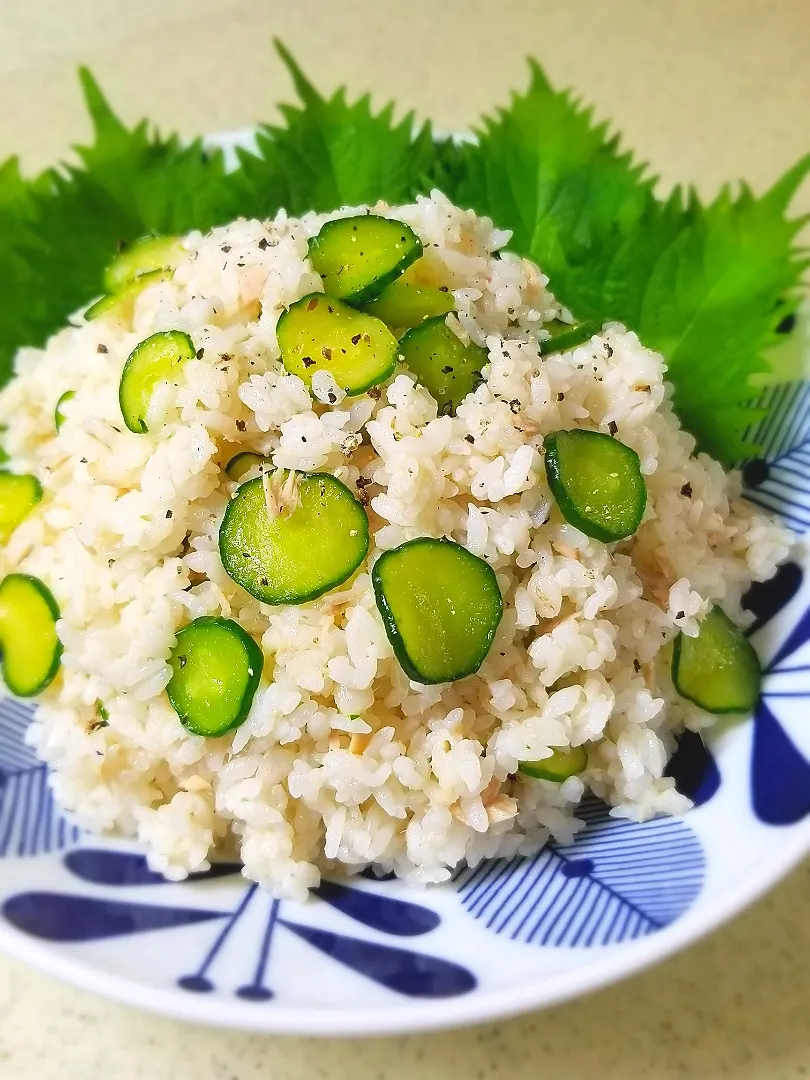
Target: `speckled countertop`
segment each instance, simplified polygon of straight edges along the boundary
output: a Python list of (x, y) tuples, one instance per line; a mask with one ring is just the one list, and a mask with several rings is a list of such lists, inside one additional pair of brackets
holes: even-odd
[[(164, 127), (191, 133), (239, 128), (269, 117), (272, 104), (288, 91), (286, 77), (270, 51), (270, 37), (279, 34), (326, 89), (343, 81), (357, 91), (369, 88), (431, 115), (442, 130), (460, 130), (524, 79), (523, 54), (537, 54), (556, 83), (570, 83), (615, 122), (666, 183), (690, 181), (709, 194), (725, 179), (744, 175), (757, 187), (765, 186), (810, 146), (810, 0), (440, 0), (138, 0), (0, 0), (0, 159), (17, 152), (30, 170), (51, 162), (88, 131), (74, 76), (77, 63), (89, 63), (125, 119), (148, 115)], [(190, 1028), (99, 1000), (0, 958), (0, 1079), (9, 1080), (83, 1080), (95, 1075), (124, 1080), (369, 1080), (452, 1077), (458, 1080), (552, 1076), (557, 1080), (668, 1080), (675, 1077), (786, 1080), (810, 1075), (810, 866), (805, 866), (756, 907), (712, 937), (651, 971), (588, 999), (518, 1020), (459, 1032), (407, 1038), (345, 1042), (270, 1038)], [(796, 209), (810, 211), (810, 189), (804, 188)]]

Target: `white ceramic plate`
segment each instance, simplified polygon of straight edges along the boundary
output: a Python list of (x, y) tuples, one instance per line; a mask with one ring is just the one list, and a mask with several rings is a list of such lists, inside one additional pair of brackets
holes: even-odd
[[(394, 881), (325, 882), (308, 904), (273, 901), (245, 882), (236, 866), (221, 866), (195, 880), (173, 885), (150, 873), (133, 844), (83, 835), (61, 817), (49, 794), (46, 772), (22, 742), (30, 709), (12, 701), (0, 705), (0, 948), (55, 975), (103, 995), (179, 1018), (274, 1033), (374, 1035), (478, 1022), (555, 1003), (608, 984), (665, 957), (716, 927), (758, 897), (810, 852), (810, 725), (805, 721), (810, 685), (810, 560), (801, 541), (790, 564), (751, 598), (759, 626), (755, 639), (766, 669), (763, 697), (752, 721), (711, 733), (705, 748), (697, 736), (686, 736), (671, 766), (680, 788), (695, 798), (696, 808), (684, 818), (635, 824), (610, 818), (601, 803), (586, 804), (587, 829), (568, 847), (552, 846), (533, 858), (490, 861), (445, 886), (415, 892)], [(744, 470), (750, 497), (803, 534), (810, 528), (810, 382), (771, 387), (764, 396), (773, 407), (759, 434), (764, 456)]]

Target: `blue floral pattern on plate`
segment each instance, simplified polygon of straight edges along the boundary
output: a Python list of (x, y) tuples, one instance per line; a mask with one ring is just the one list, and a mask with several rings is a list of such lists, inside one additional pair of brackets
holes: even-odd
[[(685, 819), (658, 819), (640, 824), (611, 817), (600, 802), (589, 798), (580, 810), (587, 826), (570, 845), (552, 845), (532, 857), (490, 860), (458, 872), (451, 887), (407, 894), (399, 883), (366, 873), (350, 880), (322, 882), (309, 905), (274, 900), (241, 878), (239, 865), (222, 863), (178, 886), (150, 871), (143, 856), (120, 843), (85, 836), (57, 812), (44, 768), (23, 741), (31, 707), (8, 699), (0, 701), (0, 862), (0, 939), (8, 927), (91, 968), (115, 969), (134, 984), (167, 988), (183, 997), (271, 1005), (266, 1015), (296, 999), (288, 990), (296, 975), (282, 959), (301, 946), (308, 979), (331, 984), (331, 1005), (342, 1008), (361, 984), (384, 1002), (460, 1000), (481, 993), (501, 963), (503, 984), (511, 986), (516, 956), (524, 966), (542, 956), (543, 968), (531, 968), (535, 984), (554, 963), (565, 965), (610, 948), (632, 949), (666, 934), (711, 893), (709, 868), (719, 865), (717, 833), (730, 814), (751, 813), (746, 829), (758, 830), (761, 854), (810, 816), (810, 740), (801, 736), (801, 705), (810, 695), (810, 610), (802, 610), (803, 569), (798, 562), (784, 566), (775, 580), (752, 589), (747, 602), (755, 617), (752, 632), (764, 631), (769, 641), (763, 696), (752, 723), (731, 731), (740, 752), (729, 766), (724, 741), (685, 732), (667, 770), (699, 809)], [(801, 532), (810, 531), (810, 383), (769, 389), (774, 408), (768, 422), (756, 433), (764, 455), (744, 468), (748, 496)], [(151, 984), (139, 963), (143, 953), (160, 959), (160, 972)]]

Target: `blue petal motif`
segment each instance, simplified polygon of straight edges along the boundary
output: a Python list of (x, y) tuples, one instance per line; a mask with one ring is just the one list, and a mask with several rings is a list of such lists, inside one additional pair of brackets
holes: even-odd
[(763, 698), (759, 705), (755, 720), (751, 772), (752, 799), (754, 811), (759, 819), (766, 824), (777, 826), (790, 825), (802, 820), (810, 811), (810, 766), (793, 744)]
[(698, 896), (704, 878), (705, 858), (697, 837), (682, 820), (664, 817), (640, 824), (608, 817), (605, 806), (584, 805), (582, 816), (589, 820), (589, 827), (570, 845), (548, 847), (533, 857), (486, 861), (458, 878), (462, 905), (486, 927), (513, 940), (560, 947), (588, 947), (611, 944), (652, 934), (677, 920)]
[(750, 432), (750, 439), (762, 447), (762, 458), (745, 463), (743, 474), (747, 497), (765, 510), (779, 514), (791, 528), (801, 534), (810, 528), (810, 386), (808, 382), (794, 382), (775, 385), (765, 390), (757, 405), (768, 412), (763, 421)]
[(742, 600), (742, 606), (754, 615), (754, 621), (747, 631), (749, 635), (756, 633), (784, 609), (797, 593), (803, 581), (803, 570), (796, 562), (788, 562), (780, 566), (773, 577), (764, 582), (756, 582), (751, 585)]
[(227, 917), (227, 912), (185, 908), (173, 908), (105, 900), (91, 897), (47, 892), (29, 892), (10, 897), (3, 905), (2, 914), (15, 928), (40, 939), (63, 943), (80, 943), (162, 929), (175, 928)]
[(377, 892), (363, 891), (330, 881), (324, 881), (312, 891), (321, 899), (351, 918), (369, 927), (391, 935), (404, 936), (416, 936), (430, 932), (440, 924), (440, 916), (433, 910), (413, 903), (389, 897)]
[(403, 949), (341, 935), (333, 932), (280, 919), (282, 925), (326, 955), (389, 989), (410, 997), (429, 998), (442, 998), (456, 996), (469, 992), (477, 986), (475, 976), (464, 967), (443, 959)]
[[(107, 886), (150, 886), (170, 883), (164, 876), (149, 869), (146, 858), (134, 853), (86, 848), (78, 848), (66, 853), (63, 860), (66, 867), (74, 876), (88, 883)], [(241, 863), (213, 863), (208, 871), (190, 875), (189, 880), (209, 879), (232, 875), (241, 872)]]
[(718, 767), (710, 751), (698, 733), (687, 730), (679, 737), (676, 750), (668, 762), (665, 775), (675, 778), (677, 791), (691, 799), (696, 806), (703, 805), (715, 795), (720, 785), (720, 775)]
[(25, 745), (24, 734), (32, 718), (33, 708), (7, 697), (0, 702), (0, 857), (33, 856), (63, 849), (76, 842), (81, 832), (64, 818), (56, 806), (49, 787), (46, 766), (38, 762), (32, 749)]

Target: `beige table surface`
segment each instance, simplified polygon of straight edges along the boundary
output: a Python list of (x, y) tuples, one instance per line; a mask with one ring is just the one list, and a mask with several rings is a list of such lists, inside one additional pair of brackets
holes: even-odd
[[(0, 0), (0, 159), (16, 151), (31, 170), (50, 163), (88, 133), (74, 75), (78, 62), (89, 63), (126, 120), (148, 115), (162, 126), (188, 133), (238, 128), (269, 117), (274, 102), (289, 91), (286, 77), (269, 49), (270, 35), (279, 34), (326, 89), (340, 82), (415, 106), (446, 130), (460, 130), (524, 79), (523, 55), (532, 51), (558, 83), (569, 83), (616, 123), (667, 184), (684, 179), (711, 194), (723, 180), (744, 175), (761, 188), (810, 147), (810, 0), (478, 0), (332, 0)], [(705, 942), (629, 982), (576, 1003), (514, 1021), (467, 1031), (409, 1038), (347, 1042), (270, 1038), (196, 1029), (109, 1004), (0, 958), (0, 1080), (84, 1080), (94, 1076), (139, 1080), (315, 1080), (526, 1078), (659, 1080), (722, 1077), (786, 1080), (810, 1075), (810, 866), (805, 866), (752, 910)], [(804, 190), (797, 207), (810, 210), (810, 191)]]

